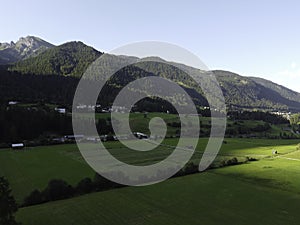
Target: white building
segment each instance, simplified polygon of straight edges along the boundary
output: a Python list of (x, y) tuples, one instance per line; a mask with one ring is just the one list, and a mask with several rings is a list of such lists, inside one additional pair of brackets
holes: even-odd
[(55, 112), (56, 111), (59, 113), (65, 114), (66, 113), (66, 109), (64, 108), (55, 108)]
[(24, 143), (14, 143), (10, 146), (14, 149), (21, 149), (25, 147)]

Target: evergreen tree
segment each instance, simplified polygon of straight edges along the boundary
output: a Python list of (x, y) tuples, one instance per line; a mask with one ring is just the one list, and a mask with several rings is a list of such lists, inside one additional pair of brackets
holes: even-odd
[(7, 179), (3, 177), (0, 177), (0, 225), (15, 225), (20, 224), (15, 221), (14, 214), (18, 209), (18, 207), (14, 198), (11, 194), (11, 190), (9, 186), (9, 183)]

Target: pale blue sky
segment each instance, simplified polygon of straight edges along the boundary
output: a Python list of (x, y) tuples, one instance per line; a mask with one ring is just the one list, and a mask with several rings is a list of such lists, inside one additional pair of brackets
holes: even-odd
[(151, 40), (163, 41), (176, 44), (193, 52), (211, 69), (223, 69), (236, 72), (242, 75), (263, 77), (286, 86), (300, 92), (300, 1), (285, 0), (280, 1), (254, 0), (248, 1), (234, 0), (178, 1), (174, 0), (158, 1), (105, 1), (99, 0), (71, 1), (67, 0), (39, 1), (35, 0), (19, 1), (14, 0), (6, 1), (0, 0), (1, 9), (0, 20), (0, 42), (16, 41), (20, 36), (35, 35), (55, 44), (60, 44), (72, 40), (80, 40), (102, 51), (109, 51), (116, 47), (132, 42)]

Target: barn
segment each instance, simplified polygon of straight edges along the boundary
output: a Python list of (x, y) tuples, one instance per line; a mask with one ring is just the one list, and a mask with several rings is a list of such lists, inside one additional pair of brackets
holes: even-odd
[(24, 143), (13, 143), (11, 146), (12, 149), (23, 149), (25, 147)]

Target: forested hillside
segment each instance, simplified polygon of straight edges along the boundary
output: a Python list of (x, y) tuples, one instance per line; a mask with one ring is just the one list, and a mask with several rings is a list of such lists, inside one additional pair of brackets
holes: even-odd
[[(0, 91), (1, 100), (6, 101), (12, 99), (31, 101), (48, 101), (62, 103), (70, 105), (78, 82), (76, 78), (80, 78), (91, 64), (103, 54), (95, 49), (80, 42), (70, 42), (50, 48), (37, 55), (8, 66), (8, 70), (14, 75), (10, 77), (4, 66), (1, 72), (0, 80), (2, 88)], [(226, 71), (217, 70), (213, 72), (217, 79), (223, 92), (228, 109), (266, 110), (271, 111), (275, 110), (286, 111), (300, 111), (300, 94), (270, 81), (259, 78), (251, 77), (246, 77)], [(185, 89), (190, 95), (197, 106), (207, 106), (208, 104), (199, 85), (196, 83), (204, 81), (208, 73), (185, 65), (171, 62), (167, 62), (162, 59), (155, 57), (152, 62), (142, 62), (122, 69), (116, 73), (106, 86), (102, 92), (103, 96), (100, 100), (103, 105), (111, 105), (117, 93), (127, 84), (139, 78), (151, 76), (157, 76), (169, 79), (175, 82)], [(103, 78), (97, 76), (98, 71), (104, 71), (108, 73), (110, 60), (114, 60), (114, 62), (121, 62), (132, 61), (133, 57), (109, 55), (107, 62), (102, 63), (88, 78), (92, 80)], [(196, 74), (197, 82), (185, 73), (187, 72)], [(141, 89), (132, 91), (145, 91)], [(22, 73), (27, 76), (21, 76)]]

